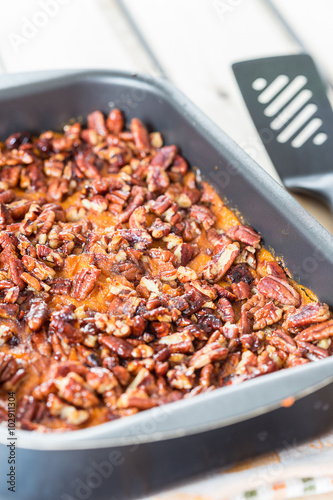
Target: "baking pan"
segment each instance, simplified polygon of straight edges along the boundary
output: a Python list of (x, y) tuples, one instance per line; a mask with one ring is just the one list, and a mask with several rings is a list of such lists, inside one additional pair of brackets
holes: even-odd
[[(236, 461), (281, 447), (290, 448), (331, 428), (333, 419), (333, 357), (308, 365), (277, 372), (238, 385), (225, 388), (92, 428), (59, 435), (30, 433), (26, 431), (16, 431), (16, 498), (21, 500), (109, 500), (138, 498), (204, 472), (229, 465)], [(166, 143), (175, 143), (192, 166), (199, 169), (203, 178), (209, 181), (230, 206), (245, 215), (246, 222), (263, 235), (265, 247), (272, 248), (282, 257), (295, 278), (316, 292), (319, 298), (332, 306), (333, 238), (283, 189), (168, 82), (147, 77), (112, 71), (67, 71), (3, 76), (0, 80), (0, 140), (18, 130), (40, 131), (59, 128), (71, 118), (79, 119), (97, 108), (107, 113), (110, 107), (116, 106), (122, 109), (128, 121), (136, 115), (154, 130), (161, 130)], [(4, 500), (14, 497), (7, 484), (9, 447), (8, 432), (5, 427), (0, 430), (0, 498)], [(290, 396), (296, 397), (293, 405), (286, 407), (283, 401)]]

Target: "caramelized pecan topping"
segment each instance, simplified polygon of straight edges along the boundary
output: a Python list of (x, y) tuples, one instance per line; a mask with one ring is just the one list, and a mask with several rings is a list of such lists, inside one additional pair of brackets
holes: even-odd
[(89, 113), (86, 127), (78, 123), (67, 125), (62, 133), (47, 131), (35, 138), (25, 131), (13, 134), (1, 145), (0, 156), (0, 398), (7, 402), (7, 392), (15, 389), (18, 403), (17, 420), (22, 429), (42, 431), (69, 430), (91, 426), (278, 370), (307, 363), (333, 354), (333, 319), (328, 306), (319, 302), (292, 281), (290, 274), (261, 245), (261, 236), (249, 226), (241, 225), (235, 215), (226, 208), (212, 187), (198, 179), (174, 144), (164, 145), (160, 132), (150, 132), (138, 118), (132, 118), (128, 132), (121, 110), (113, 108), (106, 118), (100, 110)]

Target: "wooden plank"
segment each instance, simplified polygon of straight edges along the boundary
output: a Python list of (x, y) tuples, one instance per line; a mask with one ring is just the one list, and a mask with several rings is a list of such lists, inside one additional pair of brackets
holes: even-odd
[[(123, 43), (123, 38), (128, 38), (129, 34), (125, 32), (122, 16), (115, 2), (84, 0), (32, 0), (28, 3), (24, 0), (15, 0), (15, 2), (3, 2), (0, 23), (0, 38), (1, 54), (6, 70), (10, 72), (39, 70), (43, 69), (90, 68), (114, 68), (137, 71), (136, 59)], [(110, 15), (104, 12), (112, 9), (113, 29), (110, 20)]]

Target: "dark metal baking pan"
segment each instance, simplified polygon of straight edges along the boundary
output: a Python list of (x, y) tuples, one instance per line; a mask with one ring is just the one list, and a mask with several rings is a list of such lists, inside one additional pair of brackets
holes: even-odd
[[(319, 362), (271, 374), (233, 387), (224, 388), (90, 429), (59, 435), (46, 435), (17, 431), (16, 498), (24, 500), (55, 500), (90, 499), (107, 500), (136, 498), (215, 468), (232, 464), (238, 460), (281, 447), (291, 447), (332, 428), (333, 357)], [(333, 239), (296, 201), (168, 82), (147, 77), (109, 71), (57, 72), (5, 76), (0, 78), (0, 140), (18, 130), (38, 131), (59, 128), (71, 118), (77, 118), (97, 109), (107, 112), (110, 106), (120, 106), (129, 121), (134, 115), (148, 123), (152, 130), (161, 130), (166, 143), (176, 143), (191, 165), (199, 168), (201, 173), (233, 207), (244, 214), (247, 222), (263, 235), (265, 246), (274, 248), (277, 255), (284, 257), (285, 262), (296, 278), (316, 292), (320, 299), (332, 305)], [(8, 470), (7, 430), (0, 430), (0, 498), (5, 500), (13, 495), (7, 488), (6, 477)], [(281, 407), (281, 401), (292, 395), (296, 397), (295, 403), (289, 407)]]

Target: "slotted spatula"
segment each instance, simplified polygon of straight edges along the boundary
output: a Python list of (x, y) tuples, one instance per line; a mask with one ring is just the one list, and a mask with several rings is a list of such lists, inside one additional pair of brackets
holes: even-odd
[(314, 195), (328, 204), (333, 212), (333, 112), (327, 96), (325, 86), (311, 57), (307, 53), (251, 60), (235, 63), (232, 67), (238, 84), (253, 121), (272, 161), (286, 187), (297, 192), (303, 192)]

